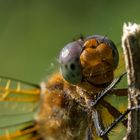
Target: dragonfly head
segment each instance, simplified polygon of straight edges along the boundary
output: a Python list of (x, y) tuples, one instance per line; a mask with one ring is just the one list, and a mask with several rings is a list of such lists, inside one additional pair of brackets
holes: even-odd
[(112, 82), (113, 77), (113, 73), (117, 66), (119, 57), (118, 56), (118, 52), (115, 45), (114, 44), (111, 40), (104, 36), (94, 35), (95, 36), (90, 36), (82, 40), (75, 41), (68, 44), (63, 48), (60, 54), (60, 55), (59, 59), (61, 67), (60, 65), (61, 72), (65, 80), (72, 84), (80, 84), (83, 82), (87, 82), (94, 85), (101, 85)]

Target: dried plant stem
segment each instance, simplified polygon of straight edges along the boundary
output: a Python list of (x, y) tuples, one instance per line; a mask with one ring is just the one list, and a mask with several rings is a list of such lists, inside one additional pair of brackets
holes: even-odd
[[(123, 30), (122, 45), (124, 53), (126, 67), (128, 83), (128, 96), (129, 108), (134, 107), (138, 107), (136, 106), (140, 105), (140, 25), (129, 23), (128, 24), (124, 24)], [(140, 109), (136, 109), (129, 114), (128, 119), (128, 125), (127, 134), (124, 140), (140, 140)]]

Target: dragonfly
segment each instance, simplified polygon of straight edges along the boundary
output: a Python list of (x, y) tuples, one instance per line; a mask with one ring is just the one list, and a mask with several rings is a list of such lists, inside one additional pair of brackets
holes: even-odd
[(122, 137), (122, 130), (124, 133), (128, 122), (126, 116), (133, 108), (127, 109), (127, 88), (120, 89), (116, 87), (120, 81), (124, 78), (126, 74), (125, 72), (116, 77), (115, 78), (114, 74), (119, 62), (119, 54), (114, 42), (107, 37), (99, 35), (92, 35), (82, 38), (80, 38), (65, 45), (61, 51), (59, 57), (60, 71), (53, 73), (47, 81), (40, 84), (35, 84), (12, 78), (0, 76), (0, 140), (72, 140), (100, 140), (119, 139), (118, 136)]

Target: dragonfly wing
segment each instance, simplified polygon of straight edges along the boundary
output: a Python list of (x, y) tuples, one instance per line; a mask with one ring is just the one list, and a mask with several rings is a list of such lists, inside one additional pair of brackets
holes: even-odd
[[(34, 121), (34, 117), (38, 109), (39, 105), (40, 94), (40, 90), (39, 86), (34, 85), (29, 83), (17, 80), (10, 78), (1, 77), (0, 80), (0, 140), (7, 139), (7, 140), (11, 139), (14, 140), (26, 139), (27, 140), (27, 135), (29, 136), (34, 131), (33, 128), (35, 127), (30, 127), (28, 126), (33, 126), (35, 122)], [(28, 129), (23, 129), (26, 128)]]

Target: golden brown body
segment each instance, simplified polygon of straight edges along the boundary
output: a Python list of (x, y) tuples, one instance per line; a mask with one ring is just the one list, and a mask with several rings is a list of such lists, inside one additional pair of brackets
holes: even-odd
[[(54, 140), (52, 139), (64, 140), (83, 139), (85, 136), (87, 125), (87, 115), (85, 112), (78, 103), (74, 102), (76, 98), (79, 98), (77, 93), (76, 90), (76, 86), (69, 85), (68, 83), (64, 82), (64, 81), (60, 74), (55, 74), (48, 82), (46, 85), (46, 90), (43, 96), (43, 102), (40, 111), (38, 115), (38, 119), (37, 121), (41, 127), (40, 128), (40, 134), (47, 139)], [(74, 100), (69, 96), (72, 92)], [(41, 83), (44, 84), (46, 83)]]

